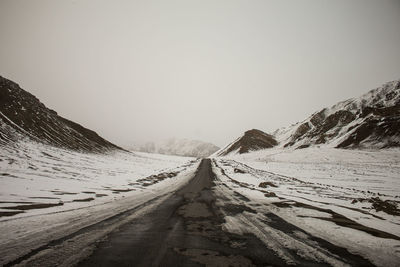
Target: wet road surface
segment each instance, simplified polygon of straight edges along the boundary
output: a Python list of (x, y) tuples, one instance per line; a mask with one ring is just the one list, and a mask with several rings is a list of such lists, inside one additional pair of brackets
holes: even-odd
[[(267, 248), (264, 243), (255, 236), (251, 234), (238, 235), (223, 231), (224, 215), (228, 212), (238, 213), (245, 210), (251, 212), (245, 205), (241, 206), (236, 204), (226, 205), (224, 210), (216, 205), (217, 196), (213, 190), (215, 177), (211, 167), (211, 160), (203, 159), (195, 175), (188, 184), (183, 187), (152, 211), (141, 217), (134, 220), (108, 235), (107, 239), (99, 243), (92, 255), (80, 262), (78, 266), (287, 266), (287, 263), (277, 256), (275, 252)], [(360, 257), (350, 254), (345, 250), (334, 246), (329, 243), (323, 244), (323, 239), (316, 242), (326, 247), (331, 246), (330, 251), (335, 251), (347, 258), (350, 265), (369, 266), (369, 262)], [(330, 266), (325, 263), (306, 260), (298, 255), (294, 250), (293, 255), (296, 259), (296, 266)], [(286, 222), (271, 214), (271, 222), (276, 224), (277, 228), (286, 228), (288, 232), (292, 226)]]

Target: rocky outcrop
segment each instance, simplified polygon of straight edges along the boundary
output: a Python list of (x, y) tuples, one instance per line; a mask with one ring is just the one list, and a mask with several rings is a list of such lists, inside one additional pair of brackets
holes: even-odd
[(290, 126), (275, 131), (273, 136), (264, 133), (258, 130), (250, 130), (237, 140), (216, 153), (215, 156), (224, 156), (233, 153), (244, 153), (256, 150), (273, 147), (277, 145), (287, 148), (293, 148), (300, 149), (318, 145), (319, 146), (329, 146), (339, 148), (374, 148), (376, 149), (394, 147), (400, 147), (400, 80), (385, 83), (380, 87), (370, 91), (360, 97), (340, 102), (329, 108), (325, 108), (313, 114), (308, 118), (303, 121)]
[(237, 153), (241, 154), (262, 149), (270, 148), (276, 146), (278, 143), (275, 138), (271, 135), (264, 132), (256, 129), (251, 129), (253, 130), (246, 131), (243, 136), (231, 144), (217, 152), (216, 151), (216, 156), (224, 156), (233, 153)]
[(304, 121), (295, 125), (291, 135), (284, 142), (284, 147), (293, 147), (302, 148), (314, 145), (329, 144), (334, 144), (339, 148), (382, 148), (400, 146), (400, 81), (385, 83), (382, 87), (372, 90), (359, 98), (346, 100), (335, 105), (330, 108), (326, 108), (314, 114)]

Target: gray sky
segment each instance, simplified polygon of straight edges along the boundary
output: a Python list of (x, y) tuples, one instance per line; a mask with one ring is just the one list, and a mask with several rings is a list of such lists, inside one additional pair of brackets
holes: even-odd
[(171, 137), (183, 137), (209, 141), (221, 146), (250, 128), (272, 131), (303, 119), (315, 111), (345, 99), (357, 96), (388, 81), (400, 78), (400, 1), (368, 0), (353, 1), (347, 0), (284, 1), (186, 0), (177, 1), (67, 0), (0, 0), (0, 75), (15, 81), (61, 115), (92, 129), (111, 141), (121, 145)]

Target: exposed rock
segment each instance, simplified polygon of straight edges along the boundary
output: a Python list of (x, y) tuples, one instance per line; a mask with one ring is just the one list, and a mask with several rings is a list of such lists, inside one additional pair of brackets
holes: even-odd
[(237, 140), (233, 143), (221, 150), (216, 153), (216, 155), (221, 156), (227, 155), (233, 152), (236, 152), (240, 154), (247, 153), (251, 151), (254, 151), (262, 149), (270, 148), (276, 146), (278, 143), (273, 136), (261, 131), (256, 129), (251, 129), (253, 130), (246, 131), (242, 137)]
[(246, 172), (240, 169), (236, 168), (234, 170), (235, 173), (242, 173), (242, 174)]
[(101, 137), (96, 133), (76, 123), (59, 116), (55, 111), (49, 109), (34, 96), (19, 87), (19, 85), (11, 81), (0, 76), (0, 144), (5, 142), (16, 141), (25, 138), (33, 139), (33, 140), (59, 147), (87, 152), (101, 152), (112, 149), (122, 149), (117, 146), (109, 142)]
[(259, 187), (263, 188), (272, 187), (277, 187), (276, 185), (271, 182), (261, 182), (259, 185)]
[(292, 139), (295, 140), (302, 136), (310, 130), (311, 128), (308, 123), (304, 123), (299, 126), (294, 134)]
[[(285, 141), (285, 147), (297, 146), (297, 148), (302, 148), (314, 145), (328, 144), (337, 141), (337, 148), (380, 148), (400, 146), (400, 81), (385, 83), (382, 87), (370, 91), (359, 98), (351, 99), (338, 103), (330, 108), (326, 108), (314, 114), (301, 123), (298, 123), (295, 127), (292, 134)], [(279, 131), (275, 132), (279, 135)]]
[(315, 113), (310, 119), (310, 123), (311, 121), (312, 125), (316, 126), (320, 126), (320, 125), (323, 121), (325, 118), (325, 114), (324, 116), (325, 109), (317, 113)]

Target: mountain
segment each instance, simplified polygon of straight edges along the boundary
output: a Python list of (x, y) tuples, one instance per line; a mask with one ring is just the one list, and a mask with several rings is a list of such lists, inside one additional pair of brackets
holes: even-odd
[(231, 153), (236, 153), (240, 154), (247, 153), (251, 151), (269, 148), (276, 146), (278, 143), (275, 138), (275, 137), (262, 131), (255, 129), (247, 131), (239, 138), (224, 148), (216, 152), (214, 155), (219, 156), (223, 156), (227, 155)]
[(121, 148), (109, 142), (101, 137), (93, 131), (60, 116), (54, 111), (49, 109), (34, 96), (21, 88), (18, 84), (5, 78), (0, 76), (0, 145), (6, 143), (13, 142), (27, 138), (39, 142), (48, 144), (53, 146), (85, 152), (103, 152), (107, 150), (117, 149)]
[(285, 129), (280, 129), (274, 133), (281, 142), (284, 147), (294, 147), (301, 148), (316, 145), (321, 145), (325, 144), (333, 147), (342, 148), (383, 148), (400, 146), (400, 80), (387, 83), (380, 87), (370, 91), (358, 98), (349, 99), (338, 103), (330, 108), (326, 108), (313, 114), (305, 120)]
[(149, 142), (144, 145), (138, 145), (132, 148), (133, 150), (151, 153), (155, 153), (172, 155), (185, 156), (195, 157), (202, 158), (207, 157), (215, 152), (220, 148), (213, 144), (201, 141), (196, 140), (180, 139), (171, 138), (171, 139), (166, 140), (159, 143)]
[[(346, 100), (338, 103), (329, 108), (325, 108), (313, 114), (306, 119), (293, 125), (283, 128), (277, 130), (270, 135), (263, 133), (268, 136), (266, 138), (277, 142), (279, 147), (290, 148), (303, 148), (316, 145), (340, 148), (370, 148), (377, 149), (381, 148), (400, 147), (400, 80), (396, 80), (385, 84), (378, 88), (374, 89), (359, 97)], [(252, 136), (261, 136), (261, 134), (253, 134), (252, 130), (247, 132), (241, 137), (231, 144), (213, 155), (222, 156), (234, 153), (246, 153), (250, 151), (273, 147), (274, 143), (263, 142), (261, 138), (257, 138)], [(246, 144), (251, 144), (248, 149)]]

